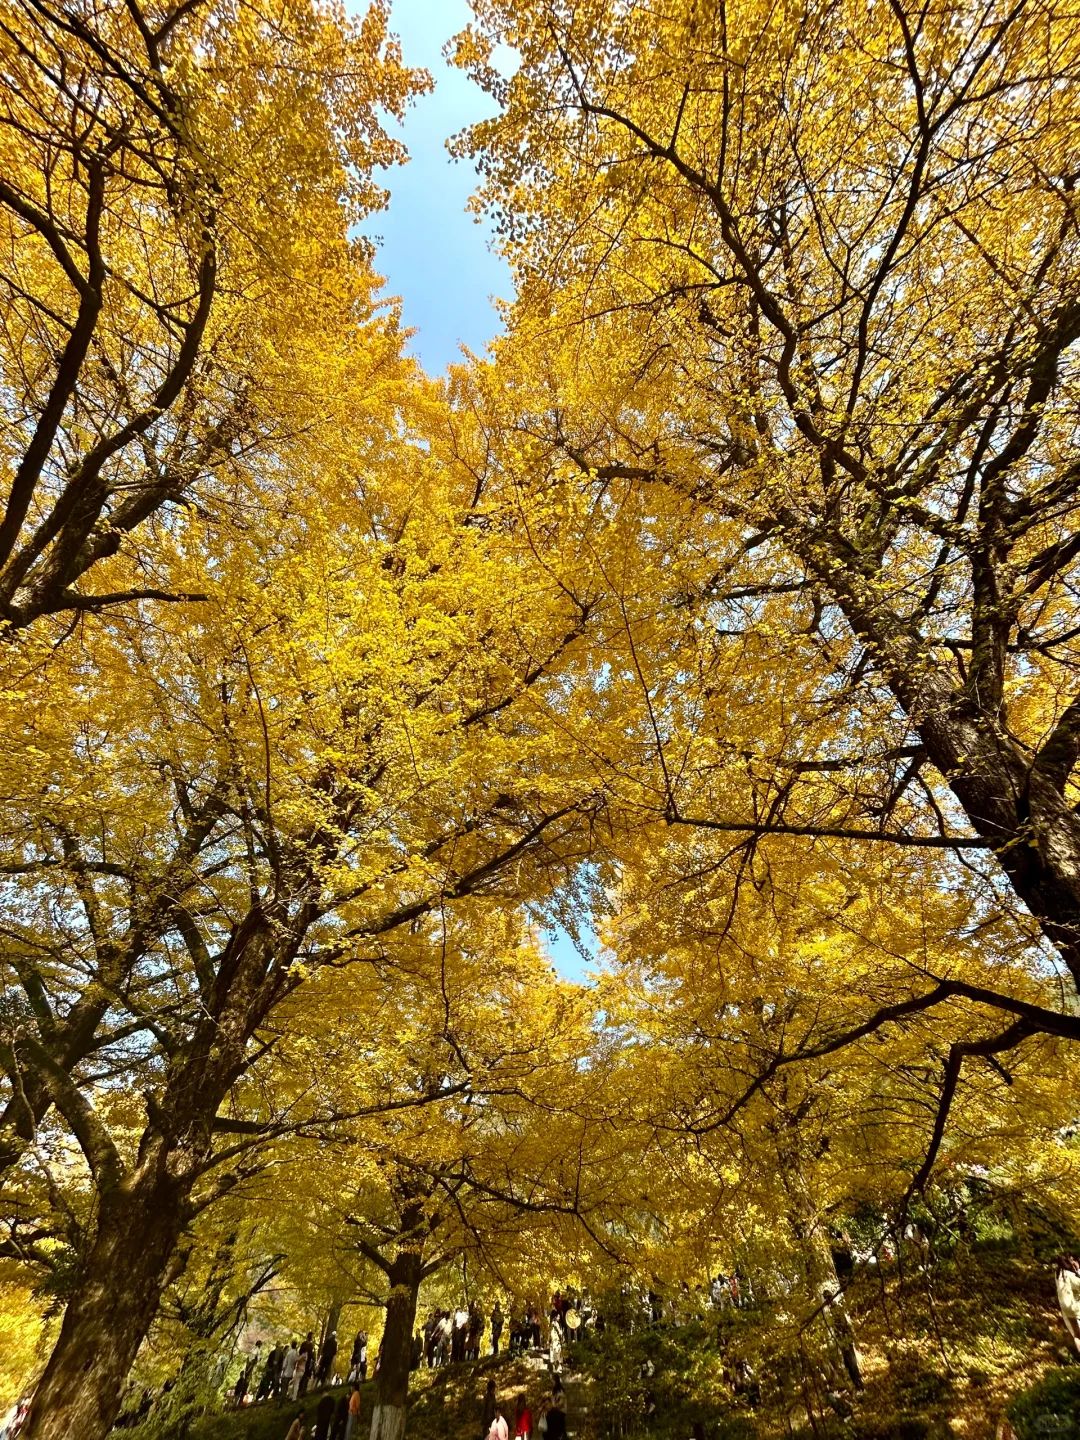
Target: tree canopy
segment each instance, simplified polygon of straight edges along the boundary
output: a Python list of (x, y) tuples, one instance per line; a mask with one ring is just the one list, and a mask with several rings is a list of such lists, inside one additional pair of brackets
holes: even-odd
[[(217, 1348), (273, 1279), (385, 1315), (373, 1440), (401, 1440), (417, 1307), (449, 1274), (520, 1301), (554, 1282), (698, 1294), (739, 1263), (782, 1275), (793, 1334), (813, 1325), (852, 1348), (828, 1235), (838, 1217), (875, 1214), (883, 1235), (976, 1174), (1007, 1196), (1071, 1208), (1080, 975), (1078, 394), (1080, 31), (1060, 4), (767, 6), (707, 0), (661, 13), (634, 0), (479, 0), (452, 53), (499, 105), (453, 145), (481, 168), (476, 208), (492, 216), (518, 286), (503, 337), (435, 381), (411, 359), (357, 221), (384, 202), (375, 172), (405, 157), (388, 126), (431, 81), (406, 63), (381, 2), (356, 20), (315, 1), (110, 6), (7, 0), (0, 29), (0, 373), (0, 725), (0, 1264), (35, 1360), (30, 1440), (105, 1436), (148, 1349), (178, 1358), (177, 1410), (204, 1403)], [(545, 934), (597, 935), (601, 964), (584, 982), (554, 972)], [(33, 1292), (54, 1296), (56, 1319), (39, 1339)]]

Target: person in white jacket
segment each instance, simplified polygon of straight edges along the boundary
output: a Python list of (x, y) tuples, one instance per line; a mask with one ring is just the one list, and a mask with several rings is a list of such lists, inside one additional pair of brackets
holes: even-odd
[(298, 1355), (297, 1341), (293, 1339), (282, 1360), (280, 1393), (283, 1397), (289, 1390), (295, 1371)]
[(1056, 1273), (1056, 1289), (1063, 1321), (1075, 1348), (1080, 1354), (1080, 1263), (1075, 1256), (1059, 1256), (1055, 1263)]

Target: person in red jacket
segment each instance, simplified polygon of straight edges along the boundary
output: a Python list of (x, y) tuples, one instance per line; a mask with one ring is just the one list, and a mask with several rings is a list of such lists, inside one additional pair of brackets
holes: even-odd
[(525, 1394), (520, 1394), (517, 1399), (516, 1406), (516, 1415), (514, 1431), (515, 1440), (531, 1440), (533, 1424), (531, 1415)]

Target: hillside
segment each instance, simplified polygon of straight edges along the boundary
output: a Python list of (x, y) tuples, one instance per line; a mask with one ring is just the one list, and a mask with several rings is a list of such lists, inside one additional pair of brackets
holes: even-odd
[[(699, 1421), (710, 1440), (774, 1440), (794, 1436), (859, 1440), (931, 1440), (948, 1435), (991, 1440), (1005, 1409), (1049, 1373), (1053, 1376), (1055, 1403), (1016, 1406), (1020, 1436), (1080, 1431), (1080, 1367), (1056, 1370), (1069, 1359), (1047, 1268), (1004, 1248), (987, 1246), (928, 1271), (860, 1274), (848, 1290), (867, 1386), (862, 1396), (829, 1387), (808, 1366), (807, 1350), (754, 1309), (726, 1312), (717, 1320), (591, 1335), (579, 1345), (565, 1377), (570, 1432), (579, 1440), (610, 1440), (635, 1433), (684, 1440)], [(479, 1403), (488, 1378), (496, 1377), (500, 1399), (508, 1406), (524, 1391), (535, 1410), (550, 1381), (541, 1357), (518, 1357), (420, 1372), (414, 1376), (409, 1432), (417, 1440), (477, 1440)], [(282, 1440), (297, 1407), (270, 1405), (209, 1418), (191, 1432), (191, 1440)], [(748, 1360), (754, 1379), (736, 1394), (734, 1363)], [(374, 1387), (370, 1381), (362, 1388), (362, 1436), (370, 1420)], [(655, 1398), (655, 1415), (645, 1416), (645, 1390)], [(303, 1409), (312, 1419), (318, 1398), (309, 1397)], [(131, 1435), (150, 1440), (154, 1430), (148, 1425)]]

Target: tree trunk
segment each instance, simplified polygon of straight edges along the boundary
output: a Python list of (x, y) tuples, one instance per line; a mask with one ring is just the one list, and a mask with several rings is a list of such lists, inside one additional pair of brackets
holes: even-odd
[(64, 1316), (61, 1330), (33, 1400), (23, 1436), (28, 1440), (101, 1440), (113, 1426), (134, 1358), (156, 1312), (178, 1238), (183, 1227), (186, 1186), (159, 1174), (136, 1189), (121, 1185), (101, 1200), (97, 1233)]
[(52, 1077), (53, 1100), (77, 1134), (95, 1176), (99, 1196), (97, 1231), (68, 1304), (61, 1330), (31, 1406), (23, 1440), (104, 1440), (116, 1418), (131, 1365), (156, 1313), (178, 1241), (191, 1214), (189, 1197), (212, 1151), (214, 1122), (219, 1106), (241, 1070), (247, 1043), (272, 1003), (273, 991), (265, 980), (272, 954), (264, 914), (255, 908), (234, 931), (218, 965), (214, 994), (182, 1057), (172, 1062), (159, 1100), (147, 1094), (148, 1122), (141, 1137), (136, 1161), (129, 1170), (83, 1096), (57, 1065)]
[[(7, 1072), (13, 1093), (0, 1113), (0, 1179), (16, 1165), (35, 1137), (38, 1126), (51, 1109), (53, 1101), (46, 1078), (17, 1042), (0, 1050), (0, 1060)], [(48, 1028), (39, 1024), (41, 1043), (69, 1073), (93, 1048), (100, 1024), (107, 1011), (107, 997), (96, 983), (78, 1001), (64, 1022), (57, 1024), (50, 1015)], [(48, 1011), (44, 996), (32, 975), (22, 974), (20, 979), (24, 992), (38, 1010)]]
[(402, 1248), (389, 1269), (390, 1285), (370, 1440), (402, 1440), (406, 1427), (406, 1414), (413, 1334), (422, 1266), (421, 1244), (417, 1240), (414, 1248)]
[(843, 1289), (836, 1271), (830, 1240), (804, 1178), (798, 1159), (792, 1152), (790, 1139), (786, 1139), (778, 1145), (782, 1179), (789, 1198), (789, 1222), (801, 1244), (809, 1289), (820, 1309), (825, 1325), (842, 1358), (845, 1369), (855, 1389), (860, 1391), (864, 1388), (860, 1358), (855, 1343), (854, 1331), (844, 1302)]
[(51, 1106), (52, 1101), (47, 1089), (38, 1074), (22, 1073), (18, 1077), (18, 1089), (8, 1101), (0, 1115), (0, 1177), (5, 1176), (19, 1161), (34, 1138), (38, 1126)]
[(1005, 731), (994, 706), (968, 695), (935, 663), (922, 637), (908, 624), (886, 610), (835, 538), (814, 543), (796, 540), (795, 549), (819, 581), (832, 592), (856, 636), (868, 646), (893, 695), (926, 747), (927, 755), (952, 790), (976, 833), (993, 844), (997, 859), (1015, 891), (1063, 959), (1080, 994), (1080, 821), (1064, 794), (1076, 758), (1077, 702), (1068, 708), (1043, 750), (1030, 755)]

